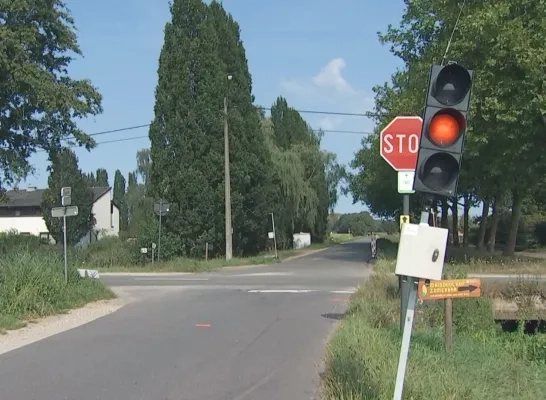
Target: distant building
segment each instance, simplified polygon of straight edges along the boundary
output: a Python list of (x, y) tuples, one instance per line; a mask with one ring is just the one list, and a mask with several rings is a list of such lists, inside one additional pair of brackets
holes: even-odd
[[(34, 187), (30, 187), (26, 189), (14, 190), (6, 192), (7, 202), (0, 203), (0, 231), (4, 232), (12, 230), (16, 230), (20, 234), (33, 235), (38, 237), (45, 242), (52, 242), (53, 240), (49, 233), (42, 215), (41, 206), (42, 197), (45, 189), (38, 189)], [(89, 189), (93, 192), (93, 206), (92, 211), (95, 217), (96, 221), (95, 227), (81, 239), (80, 245), (84, 245), (98, 240), (105, 236), (119, 236), (119, 222), (120, 218), (119, 207), (112, 201), (112, 188), (108, 187), (93, 187)]]

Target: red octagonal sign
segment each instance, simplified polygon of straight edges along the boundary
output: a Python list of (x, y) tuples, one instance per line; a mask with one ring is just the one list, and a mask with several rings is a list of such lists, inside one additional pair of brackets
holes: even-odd
[(416, 167), (418, 153), (422, 127), (422, 118), (418, 116), (397, 116), (380, 132), (380, 153), (383, 159), (393, 167), (397, 171), (414, 171)]

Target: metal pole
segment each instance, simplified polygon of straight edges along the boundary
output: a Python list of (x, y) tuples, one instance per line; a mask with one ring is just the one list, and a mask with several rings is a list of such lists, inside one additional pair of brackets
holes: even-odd
[[(405, 376), (409, 352), (414, 320), (414, 313), (417, 300), (417, 296), (418, 280), (414, 278), (408, 277), (411, 282), (409, 289), (409, 293), (406, 311), (406, 318), (404, 322), (404, 326), (401, 349), (397, 373), (393, 400), (402, 400)], [(420, 224), (428, 225), (429, 215), (432, 203), (432, 199), (427, 198), (425, 201), (425, 207), (421, 214)]]
[(405, 374), (409, 352), (411, 338), (414, 320), (414, 314), (417, 297), (417, 281), (412, 278), (408, 278), (411, 279), (411, 284), (409, 288), (409, 293), (406, 312), (406, 320), (404, 325), (402, 342), (395, 387), (393, 400), (402, 400)]
[[(67, 233), (66, 220), (66, 216), (65, 214), (63, 217), (63, 233), (64, 261), (64, 271), (65, 283), (69, 282), (68, 281), (68, 276), (67, 255)], [(66, 207), (65, 209), (65, 213), (66, 215)]]
[(160, 199), (159, 216), (159, 232), (158, 237), (157, 256), (157, 260), (159, 263), (160, 259), (160, 251), (161, 241), (162, 221), (163, 205), (163, 201), (164, 200)]
[[(404, 276), (399, 276), (400, 306), (400, 331), (404, 333), (404, 326), (406, 319), (406, 313), (407, 305), (411, 283), (411, 281), (408, 277)], [(402, 215), (409, 215), (409, 208), (410, 198), (409, 194), (403, 194), (403, 206)]]
[(275, 223), (274, 219), (274, 215), (275, 214), (271, 213), (272, 225), (272, 229), (274, 237), (273, 239), (274, 239), (275, 257), (276, 258), (278, 258), (277, 246), (276, 237)]
[(232, 237), (231, 214), (231, 207), (230, 172), (229, 149), (228, 120), (227, 95), (224, 98), (224, 147), (225, 169), (225, 222), (226, 260), (232, 260)]

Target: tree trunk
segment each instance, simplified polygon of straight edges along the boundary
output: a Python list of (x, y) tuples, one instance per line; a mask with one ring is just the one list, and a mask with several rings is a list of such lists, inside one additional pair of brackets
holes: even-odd
[(491, 223), (488, 241), (487, 248), (488, 252), (493, 252), (495, 249), (497, 228), (501, 213), (501, 203), (500, 196), (496, 196), (494, 200), (492, 207), (492, 214)]
[(484, 249), (485, 245), (485, 238), (487, 227), (487, 220), (489, 212), (490, 204), (490, 200), (483, 200), (483, 206), (478, 235), (477, 248), (480, 251)]
[(456, 248), (457, 247), (459, 246), (458, 223), (458, 204), (457, 199), (454, 199), (452, 203), (452, 230), (453, 244)]
[(467, 194), (465, 194), (464, 199), (464, 204), (463, 225), (463, 247), (467, 249), (469, 242), (469, 215), (471, 204), (471, 196)]
[(512, 190), (512, 203), (511, 222), (510, 229), (507, 241), (502, 254), (505, 256), (514, 256), (516, 243), (518, 230), (522, 212), (522, 204), (523, 196), (516, 190)]
[(441, 209), (442, 209), (441, 220), (441, 227), (444, 228), (448, 229), (449, 227), (449, 218), (448, 220), (449, 212), (449, 205), (447, 201), (448, 200), (442, 200)]

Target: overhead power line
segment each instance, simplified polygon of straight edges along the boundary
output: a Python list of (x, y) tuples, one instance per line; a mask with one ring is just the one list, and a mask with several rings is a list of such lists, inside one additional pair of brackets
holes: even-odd
[[(364, 117), (368, 117), (372, 114), (364, 113), (358, 113), (340, 112), (328, 111), (306, 110), (294, 110), (299, 113), (308, 114), (315, 114), (330, 115), (347, 116)], [(271, 108), (263, 107), (257, 107), (260, 109), (268, 111), (271, 111)]]
[[(349, 116), (364, 117), (368, 117), (369, 115), (365, 113), (357, 113), (339, 112), (329, 111), (307, 110), (294, 110), (300, 113), (328, 115)], [(121, 128), (101, 131), (87, 135), (89, 136), (98, 136), (106, 134), (114, 133), (132, 130), (149, 127), (152, 124), (148, 123), (149, 124), (144, 124), (125, 127)], [(322, 130), (323, 132), (334, 133), (343, 133), (366, 134), (370, 134), (370, 132), (347, 131), (339, 130), (314, 129), (314, 131)], [(271, 108), (263, 107), (257, 107), (257, 108), (268, 111), (271, 111)], [(69, 138), (72, 139), (73, 137)]]
[[(139, 129), (150, 127), (151, 123), (135, 125), (119, 128), (95, 132), (87, 135), (93, 137)], [(333, 111), (304, 110), (294, 110), (300, 113), (346, 116), (367, 117), (369, 115), (362, 113), (335, 112)], [(344, 130), (325, 129), (318, 128), (312, 130), (315, 132), (362, 135), (369, 135), (374, 134), (374, 132), (364, 131)], [(143, 135), (141, 136), (137, 136), (125, 138), (109, 140), (98, 142), (96, 142), (96, 145), (108, 144), (143, 139), (148, 137), (148, 135)], [(264, 110), (271, 111), (271, 108), (263, 107), (257, 107)], [(75, 139), (72, 136), (65, 140)], [(81, 147), (78, 145), (73, 145), (72, 147)]]

